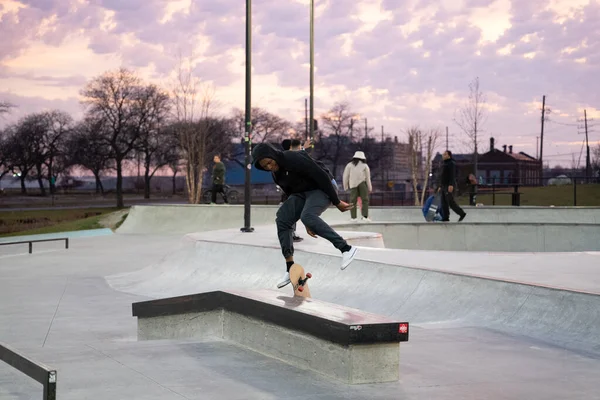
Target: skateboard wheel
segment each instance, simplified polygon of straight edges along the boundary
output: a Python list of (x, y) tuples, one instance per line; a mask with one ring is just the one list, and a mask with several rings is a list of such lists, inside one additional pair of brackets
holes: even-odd
[(298, 291), (302, 292), (303, 291), (303, 287), (301, 286), (299, 286), (298, 289)]
[(310, 273), (306, 273), (306, 277), (309, 278), (313, 277), (312, 276), (312, 274)]

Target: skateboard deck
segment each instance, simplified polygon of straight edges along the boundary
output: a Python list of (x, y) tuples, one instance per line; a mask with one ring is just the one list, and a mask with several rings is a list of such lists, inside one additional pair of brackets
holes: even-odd
[(294, 296), (305, 297), (310, 298), (311, 296), (307, 281), (312, 277), (311, 273), (305, 273), (304, 269), (301, 265), (297, 264), (293, 264), (290, 269), (289, 273), (290, 275), (290, 279), (294, 292)]
[(441, 193), (437, 193), (427, 212), (425, 219), (429, 222), (433, 221), (439, 208), (441, 205)]

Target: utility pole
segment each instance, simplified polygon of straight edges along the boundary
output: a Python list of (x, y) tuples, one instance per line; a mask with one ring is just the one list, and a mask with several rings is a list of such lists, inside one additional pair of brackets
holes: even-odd
[(474, 169), (473, 174), (478, 177), (478, 133), (477, 126), (478, 118), (475, 118), (474, 121)]
[(314, 0), (310, 0), (310, 121), (310, 135), (311, 143), (314, 143)]
[(539, 136), (536, 136), (536, 160), (539, 156)]
[(588, 137), (588, 133), (587, 114), (585, 108), (584, 111), (584, 121), (585, 125), (586, 145), (586, 177), (589, 178), (591, 174), (591, 166), (590, 151)]
[(545, 100), (546, 96), (544, 94), (543, 99), (542, 108), (541, 125), (540, 146), (539, 160), (540, 164), (540, 185), (543, 186), (543, 140), (544, 134), (545, 112)]
[[(584, 109), (584, 126), (583, 126), (584, 131), (585, 135), (586, 151), (586, 176), (588, 179), (591, 175), (591, 161), (589, 143), (589, 131), (588, 126), (587, 111), (588, 110)], [(578, 129), (583, 127), (578, 125)]]
[(448, 126), (446, 126), (446, 150), (450, 149), (449, 148), (449, 141)]
[(308, 124), (308, 99), (305, 99), (305, 140), (309, 139), (308, 138), (309, 131)]
[(381, 168), (381, 180), (382, 190), (383, 192), (385, 187), (384, 182), (384, 172), (385, 168), (384, 157), (384, 127), (382, 124), (381, 128), (381, 132), (380, 157), (380, 161), (379, 161)]
[(251, 26), (252, 23), (251, 0), (246, 0), (246, 63), (245, 67), (246, 71), (245, 82), (245, 133), (244, 137), (245, 147), (245, 181), (244, 204), (244, 225), (241, 229), (242, 232), (253, 232), (255, 229), (250, 226), (251, 222), (251, 132), (252, 128), (251, 117), (251, 47), (252, 40), (251, 37), (252, 33)]

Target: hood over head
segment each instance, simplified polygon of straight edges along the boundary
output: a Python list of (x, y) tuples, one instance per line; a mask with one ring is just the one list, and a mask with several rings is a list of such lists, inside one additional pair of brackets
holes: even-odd
[(256, 169), (265, 171), (265, 169), (260, 166), (259, 161), (265, 158), (269, 158), (275, 160), (280, 167), (282, 166), (283, 152), (275, 147), (269, 143), (260, 143), (255, 146), (252, 150), (252, 162)]

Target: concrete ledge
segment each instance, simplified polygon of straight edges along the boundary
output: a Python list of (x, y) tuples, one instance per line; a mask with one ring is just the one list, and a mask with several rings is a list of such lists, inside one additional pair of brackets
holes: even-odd
[[(349, 384), (374, 383), (395, 381), (399, 380), (400, 342), (408, 340), (408, 322), (392, 322), (386, 318), (354, 309), (312, 299), (282, 296), (281, 292), (266, 290), (246, 293), (216, 292), (133, 304), (133, 313), (138, 319), (138, 340), (175, 339), (195, 339), (218, 338), (228, 340), (255, 351), (304, 369), (308, 369)], [(245, 303), (245, 311), (239, 307)]]
[(347, 223), (341, 224), (331, 224), (335, 229), (347, 231), (372, 232), (382, 234), (386, 249), (395, 249), (462, 251), (528, 252), (567, 252), (600, 251), (600, 224), (588, 223), (501, 223), (464, 222), (459, 223), (395, 222), (389, 222), (374, 222), (366, 224)]

